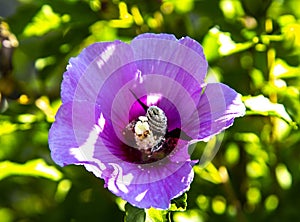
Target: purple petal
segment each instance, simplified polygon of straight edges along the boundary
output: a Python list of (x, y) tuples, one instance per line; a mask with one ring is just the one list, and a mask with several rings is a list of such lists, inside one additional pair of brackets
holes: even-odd
[[(140, 83), (134, 80), (130, 81), (121, 88), (115, 95), (112, 102), (110, 99), (111, 95), (107, 96), (106, 100), (102, 102), (104, 111), (107, 106), (111, 107), (111, 118), (113, 125), (116, 129), (115, 131), (119, 137), (126, 124), (141, 115), (145, 115), (145, 111), (136, 100), (129, 89), (131, 89), (136, 94), (137, 98), (149, 98), (155, 96), (161, 96), (161, 99), (157, 100), (156, 104), (162, 109), (164, 110), (168, 118), (169, 125), (169, 129), (179, 128), (181, 126), (181, 122), (186, 121), (192, 116), (197, 107), (200, 97), (199, 85), (192, 95), (188, 92), (186, 88), (176, 81), (169, 78), (163, 75), (145, 75)], [(193, 121), (197, 122), (197, 118)], [(189, 135), (192, 137), (197, 135)], [(107, 104), (112, 103), (111, 106)]]
[(99, 106), (86, 101), (75, 101), (72, 103), (70, 102), (62, 105), (59, 110), (56, 116), (56, 120), (52, 125), (49, 134), (49, 144), (53, 160), (58, 164), (62, 166), (69, 164), (83, 164), (89, 162), (97, 163), (99, 161), (93, 158), (94, 152), (97, 143), (97, 149), (101, 149), (102, 153), (109, 152), (108, 147), (113, 145), (115, 140), (109, 140), (108, 138), (112, 136), (113, 139), (113, 133), (109, 127), (109, 123), (101, 111)]
[[(189, 189), (190, 184), (193, 179), (193, 173), (192, 166), (191, 162), (187, 162), (178, 168), (173, 164), (165, 165), (161, 167), (148, 168), (143, 166), (140, 168), (132, 169), (132, 174), (137, 176), (129, 183), (124, 181), (124, 177), (121, 176), (122, 173), (119, 169), (117, 174), (119, 179), (111, 180), (116, 183), (108, 183), (108, 188), (114, 193), (119, 196), (128, 201), (132, 204), (140, 208), (148, 208), (152, 207), (162, 209), (169, 209), (171, 199), (179, 196)], [(153, 177), (157, 176), (161, 178), (160, 180), (154, 181), (147, 179)], [(170, 175), (167, 177), (163, 177), (165, 171), (171, 171), (166, 174)], [(174, 172), (173, 167), (177, 168), (178, 170)], [(129, 178), (128, 174), (126, 178)], [(148, 183), (147, 181), (152, 181)]]
[[(140, 97), (151, 94), (160, 94), (174, 105), (179, 113), (180, 117), (176, 122), (188, 122), (197, 108), (201, 94), (202, 87), (207, 68), (207, 63), (205, 59), (201, 45), (188, 37), (178, 40), (172, 35), (167, 35), (145, 34), (134, 39), (130, 44), (134, 50), (135, 62), (141, 74), (142, 85), (137, 85), (136, 94)], [(192, 131), (186, 133), (193, 138), (197, 136), (192, 129)], [(194, 123), (199, 123), (199, 120), (194, 118)], [(163, 109), (168, 109), (168, 107), (159, 107)], [(172, 116), (172, 112), (170, 112), (170, 117)]]
[[(105, 180), (106, 186), (110, 191), (128, 201), (132, 204), (141, 208), (148, 208), (153, 207), (163, 209), (168, 209), (170, 202), (170, 200), (180, 195), (188, 190), (193, 178), (193, 172), (192, 167), (194, 163), (190, 161), (187, 149), (183, 149), (182, 145), (188, 143), (183, 141), (177, 153), (173, 153), (165, 159), (149, 164), (131, 164), (127, 162), (115, 160), (107, 164), (108, 168), (103, 172), (102, 176)], [(103, 158), (100, 150), (95, 153), (95, 157)]]
[(178, 39), (174, 36), (176, 35), (171, 34), (167, 34), (163, 33), (159, 34), (149, 33), (143, 33), (145, 34), (141, 34), (134, 38), (135, 40), (138, 39), (151, 39), (155, 38), (169, 40), (175, 41)]
[[(183, 123), (188, 123), (192, 117), (194, 117), (194, 113), (197, 112), (197, 105), (199, 101), (201, 94), (200, 92), (201, 88), (198, 84), (198, 87), (194, 89), (193, 94), (191, 92), (191, 88), (184, 88), (179, 82), (168, 77), (163, 75), (152, 74), (144, 76), (141, 84), (137, 84), (135, 90), (137, 97), (142, 98), (146, 95), (162, 95), (163, 100), (160, 100), (159, 107), (164, 110), (168, 118), (169, 130), (181, 127)], [(185, 131), (190, 137), (195, 138), (197, 137), (198, 133), (195, 133), (195, 130), (191, 130), (190, 132)], [(200, 124), (199, 117), (197, 116), (193, 120), (194, 125), (198, 123), (197, 130)]]
[(114, 138), (113, 132), (108, 119), (103, 116), (100, 107), (86, 101), (75, 101), (72, 103), (63, 104), (57, 114), (56, 120), (50, 130), (49, 139), (49, 143), (53, 160), (62, 166), (68, 164), (83, 164), (87, 170), (93, 172), (96, 176), (104, 179), (108, 188), (117, 195), (137, 206), (146, 208), (153, 207), (165, 209), (169, 207), (170, 200), (175, 197), (181, 194), (188, 189), (193, 177), (192, 162), (190, 162), (187, 150), (179, 149), (188, 143), (184, 140), (175, 152), (166, 158), (154, 163), (148, 164), (134, 164), (122, 160), (117, 152), (121, 152), (117, 138)]
[(69, 114), (71, 109), (69, 104), (63, 104), (59, 109), (56, 115), (56, 121), (52, 125), (49, 132), (49, 145), (51, 152), (52, 159), (59, 165), (62, 166), (75, 163), (78, 161), (74, 156), (70, 155), (70, 148), (79, 146), (76, 141), (74, 132), (72, 129), (72, 124), (71, 117)]
[(176, 40), (173, 35), (161, 34), (157, 35), (153, 34), (144, 34), (146, 35), (141, 35), (134, 39), (130, 44), (134, 51), (134, 56), (138, 67), (143, 75), (154, 74), (160, 74), (173, 79), (177, 81), (187, 88), (193, 88), (203, 84), (207, 69), (207, 63), (203, 54), (201, 45), (187, 37), (180, 40)]
[[(128, 65), (133, 60), (133, 53), (129, 45), (119, 41), (114, 42), (100, 43), (96, 43), (84, 49), (78, 57), (71, 59), (66, 71), (64, 74), (64, 78), (62, 84), (62, 91), (61, 95), (63, 103), (66, 102), (76, 100), (85, 100), (95, 102), (98, 95), (103, 86), (107, 86), (106, 81), (111, 78), (113, 73), (118, 76), (117, 81), (115, 84), (116, 87), (120, 86), (130, 79), (135, 78), (136, 69), (133, 63), (132, 66)], [(112, 87), (111, 83), (109, 87)]]
[(194, 114), (194, 118), (199, 118), (201, 122), (200, 123), (200, 127), (195, 125), (193, 121), (193, 118), (183, 126), (184, 130), (191, 131), (194, 129), (198, 129), (199, 131), (198, 137), (195, 139), (202, 140), (207, 140), (212, 136), (219, 133), (233, 124), (235, 118), (243, 116), (245, 113), (245, 107), (241, 100), (241, 99), (237, 92), (225, 85), (220, 83), (212, 83), (207, 85), (198, 105), (198, 112)]

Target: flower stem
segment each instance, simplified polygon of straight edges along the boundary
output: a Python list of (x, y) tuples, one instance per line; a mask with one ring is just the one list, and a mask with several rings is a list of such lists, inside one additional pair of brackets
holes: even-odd
[(237, 212), (236, 217), (237, 221), (240, 222), (246, 222), (248, 221), (243, 211), (241, 203), (236, 194), (231, 182), (230, 179), (229, 175), (225, 166), (221, 166), (219, 169), (220, 174), (222, 178), (222, 183), (228, 199), (235, 208)]

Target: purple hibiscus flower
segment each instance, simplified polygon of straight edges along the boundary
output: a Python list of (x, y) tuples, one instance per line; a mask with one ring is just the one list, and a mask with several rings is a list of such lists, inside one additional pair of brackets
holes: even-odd
[(153, 208), (168, 209), (171, 200), (187, 191), (193, 179), (193, 172), (192, 167), (195, 162), (191, 160), (188, 151), (188, 146), (196, 141), (206, 140), (232, 125), (235, 117), (244, 116), (245, 108), (238, 94), (232, 89), (222, 83), (215, 83), (205, 84), (204, 79), (206, 75), (207, 65), (201, 45), (189, 37), (178, 40), (172, 35), (164, 34), (143, 34), (138, 36), (128, 44), (118, 41), (93, 44), (85, 49), (78, 57), (71, 59), (63, 78), (61, 89), (62, 105), (57, 114), (49, 133), (49, 144), (53, 160), (61, 166), (72, 164), (80, 164), (100, 178), (104, 179), (106, 187), (117, 196), (140, 208)]

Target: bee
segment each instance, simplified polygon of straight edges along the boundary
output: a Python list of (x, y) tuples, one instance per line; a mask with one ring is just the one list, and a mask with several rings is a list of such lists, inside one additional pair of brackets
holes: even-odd
[(157, 151), (167, 152), (171, 149), (172, 150), (176, 144), (178, 139), (189, 140), (193, 139), (180, 129), (176, 128), (169, 132), (168, 129), (168, 124), (167, 117), (165, 113), (162, 109), (157, 106), (148, 106), (145, 104), (130, 90), (130, 91), (145, 111), (146, 112), (145, 116), (140, 116), (128, 124), (123, 132), (123, 134), (126, 138), (129, 145), (149, 155), (150, 158), (155, 153), (161, 153)]
[(167, 118), (163, 110), (156, 106), (150, 106), (147, 110), (146, 116), (148, 120), (149, 126), (151, 131), (158, 135), (165, 135), (167, 131)]
[[(151, 153), (155, 152), (161, 149), (165, 141), (165, 136), (167, 132), (167, 118), (163, 110), (156, 106), (151, 106), (147, 108), (146, 116), (139, 117), (139, 121), (137, 122), (135, 126), (135, 130), (134, 130), (138, 137), (138, 140), (136, 140), (137, 145), (140, 147), (146, 148), (146, 149), (150, 147), (151, 149)], [(141, 134), (141, 123), (142, 125), (144, 130)], [(144, 135), (141, 137), (139, 135)], [(143, 119), (142, 123), (141, 119)]]
[(167, 118), (163, 110), (156, 106), (150, 106), (147, 110), (146, 116), (148, 120), (149, 128), (153, 135), (153, 139), (157, 142), (152, 146), (151, 151), (152, 153), (161, 149), (163, 144), (165, 140), (165, 136), (167, 132)]
[(147, 151), (150, 149), (151, 154), (152, 153), (159, 150), (162, 146), (165, 139), (165, 135), (167, 131), (167, 118), (164, 112), (159, 107), (155, 106), (150, 106), (147, 111), (145, 116), (139, 116), (138, 119), (133, 121), (126, 126), (127, 132), (134, 132), (134, 140), (137, 149)]
[(168, 131), (168, 121), (167, 117), (165, 113), (162, 109), (157, 106), (148, 106), (145, 104), (130, 90), (135, 98), (145, 111), (145, 116), (140, 116), (135, 120), (131, 121), (125, 128), (123, 134), (126, 139), (128, 145), (144, 153), (143, 156), (142, 162), (152, 161), (152, 159), (159, 159), (171, 152), (177, 144), (178, 139), (187, 140), (193, 139), (184, 132), (178, 128)]

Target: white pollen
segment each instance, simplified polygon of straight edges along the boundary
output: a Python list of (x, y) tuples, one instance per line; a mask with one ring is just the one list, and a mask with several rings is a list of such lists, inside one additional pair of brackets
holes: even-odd
[(138, 121), (135, 126), (134, 130), (137, 135), (141, 135), (145, 133), (143, 132), (149, 131), (149, 124), (146, 122), (144, 122)]
[(143, 122), (149, 121), (147, 120), (149, 119), (145, 116), (139, 116), (138, 119)]

